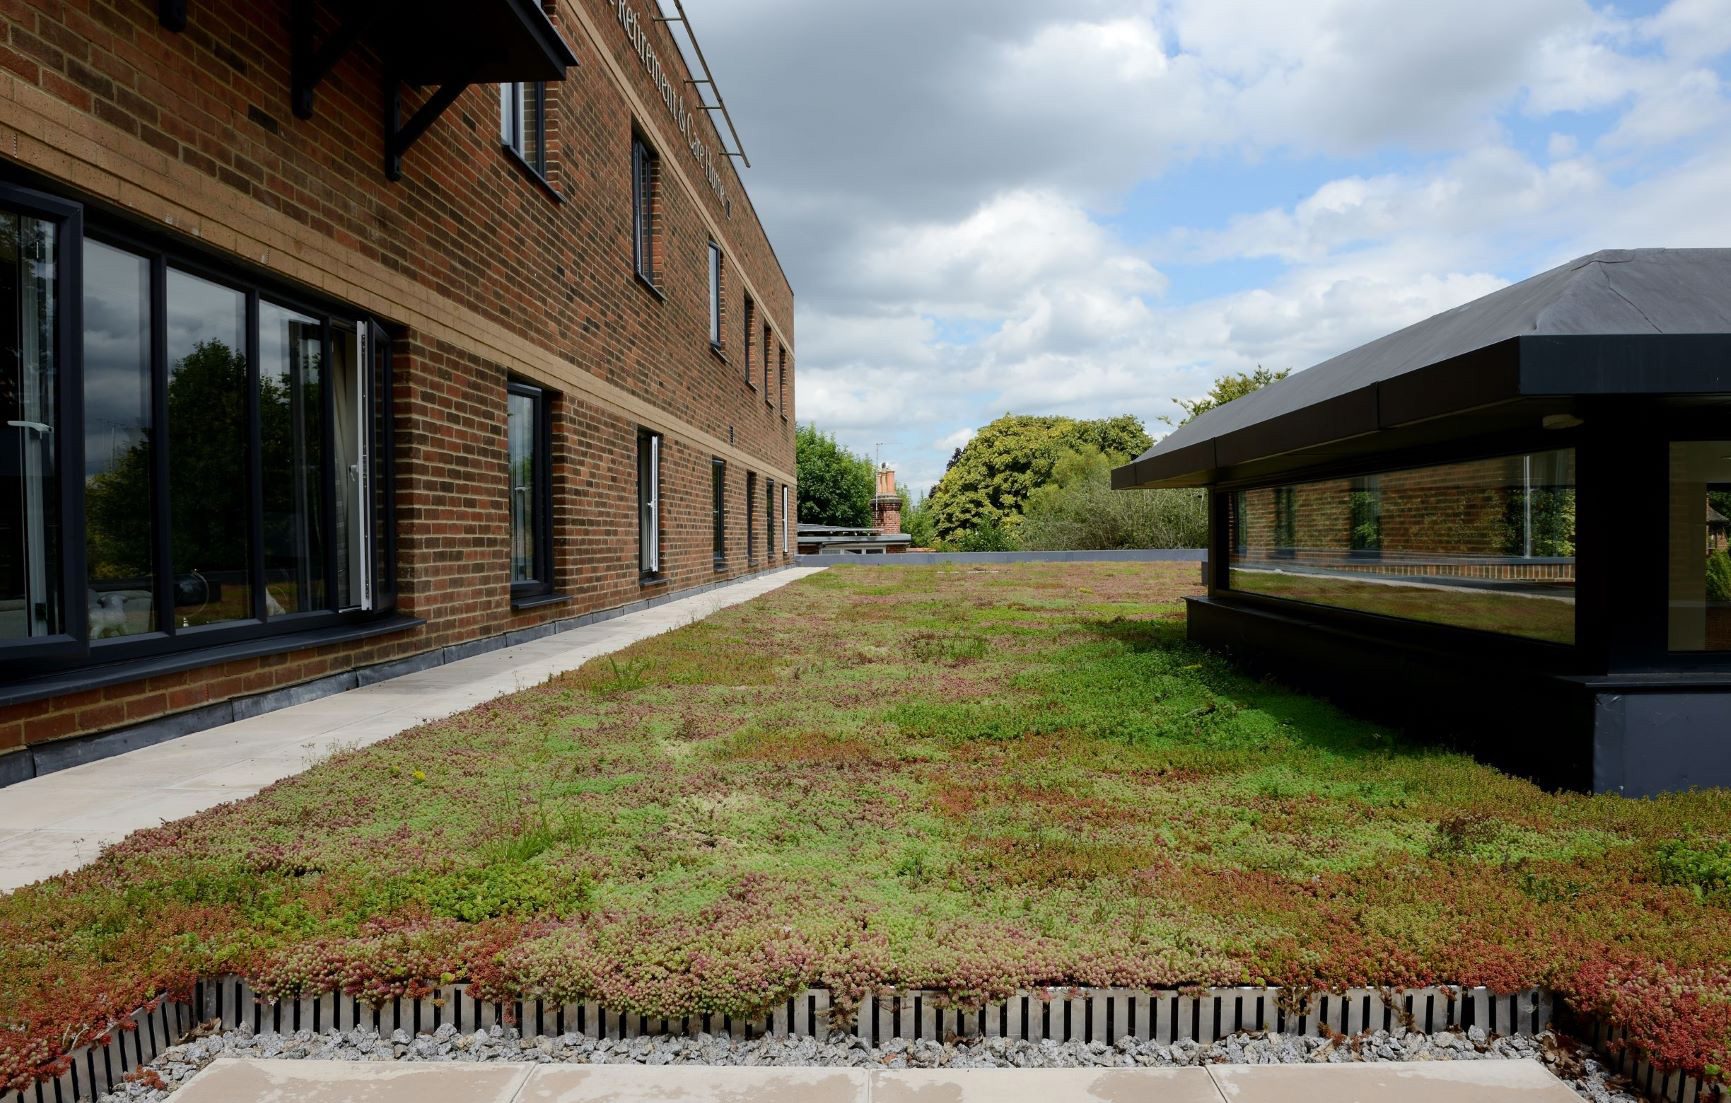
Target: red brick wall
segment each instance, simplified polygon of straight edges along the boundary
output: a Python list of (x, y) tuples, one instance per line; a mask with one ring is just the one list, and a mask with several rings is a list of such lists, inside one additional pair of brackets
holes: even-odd
[[(154, 0), (0, 0), (0, 168), (92, 205), (92, 210), (169, 232), (218, 260), (248, 265), (289, 288), (300, 284), (374, 314), (395, 328), (395, 395), (400, 609), (429, 622), (414, 633), (215, 666), (0, 710), (0, 751), (101, 729), (744, 573), (745, 472), (757, 472), (759, 493), (794, 480), (793, 295), (731, 162), (718, 158), (731, 211), (713, 194), (607, 0), (559, 0), (553, 20), (580, 60), (548, 94), (548, 191), (500, 148), (497, 86), (470, 87), (405, 155), (401, 182), (383, 176), (383, 70), (368, 46), (351, 51), (316, 90), (313, 118), (300, 121), (290, 111), (290, 0), (192, 5), (186, 32), (162, 29)], [(555, 584), (574, 601), (519, 613), (509, 608), (504, 395), (511, 376), (546, 386), (554, 398)], [(645, 587), (639, 579), (636, 522), (636, 437), (641, 426), (663, 433), (663, 584)], [(631, 140), (638, 132), (660, 156), (656, 288), (643, 285), (632, 266)], [(754, 300), (764, 354), (787, 349), (785, 395), (746, 386), (738, 326), (747, 293)], [(710, 459), (728, 461), (729, 559), (725, 572), (712, 566)], [(721, 243), (726, 265), (724, 350), (708, 347), (707, 243)], [(680, 81), (688, 74), (664, 24), (645, 25), (659, 60)], [(692, 131), (713, 150), (723, 147), (705, 112), (697, 112)], [(430, 90), (404, 90), (405, 114)], [(319, 6), (321, 40), (334, 15)]]

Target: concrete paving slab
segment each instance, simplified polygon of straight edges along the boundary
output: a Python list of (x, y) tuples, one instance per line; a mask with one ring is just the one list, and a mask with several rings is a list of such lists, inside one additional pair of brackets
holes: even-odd
[(1357, 1063), (1302, 1065), (1215, 1065), (1207, 1068), (1227, 1103), (1579, 1103), (1578, 1095), (1536, 1060), (1485, 1060), (1477, 1061)]
[(536, 1066), (516, 1103), (866, 1103), (868, 1096), (867, 1072), (855, 1069), (819, 1067), (745, 1067), (598, 1065), (590, 1066)]
[(429, 721), (441, 719), (498, 696), (539, 685), (594, 658), (748, 600), (816, 572), (817, 568), (796, 568), (749, 579), (651, 608), (242, 720), (11, 785), (0, 791), (0, 893), (87, 863), (105, 846), (134, 831), (251, 794), (265, 785), (303, 770), (339, 751), (363, 747)]
[(1205, 1068), (1067, 1069), (990, 1068), (986, 1069), (935, 1069), (874, 1071), (870, 1074), (872, 1103), (1220, 1103), (1221, 1094)]
[(218, 1059), (194, 1076), (174, 1094), (177, 1103), (509, 1103), (517, 1097), (530, 1073), (530, 1066), (475, 1062), (425, 1063), (412, 1062), (370, 1063), (306, 1060)]

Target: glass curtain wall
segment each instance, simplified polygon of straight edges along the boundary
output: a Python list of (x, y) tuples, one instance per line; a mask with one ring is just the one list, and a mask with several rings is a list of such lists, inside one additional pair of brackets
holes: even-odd
[(1560, 643), (1574, 641), (1575, 467), (1573, 450), (1558, 450), (1232, 492), (1229, 587), (1239, 592)]
[(1672, 651), (1731, 651), (1731, 440), (1674, 442), (1669, 447), (1668, 648)]

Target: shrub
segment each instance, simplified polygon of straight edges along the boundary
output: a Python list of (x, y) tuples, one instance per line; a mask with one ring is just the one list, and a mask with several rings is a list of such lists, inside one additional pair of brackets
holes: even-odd
[(1706, 563), (1706, 599), (1712, 602), (1731, 602), (1731, 553), (1721, 550), (1708, 555)]

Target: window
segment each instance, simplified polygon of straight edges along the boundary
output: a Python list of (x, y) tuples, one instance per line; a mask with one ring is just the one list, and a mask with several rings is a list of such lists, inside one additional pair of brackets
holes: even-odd
[(746, 478), (746, 517), (747, 557), (748, 565), (754, 565), (757, 560), (756, 529), (756, 513), (755, 506), (757, 490), (757, 474), (748, 472)]
[(775, 499), (776, 485), (774, 480), (766, 480), (766, 528), (765, 533), (766, 537), (765, 548), (767, 557), (773, 559), (775, 555), (775, 539), (776, 535), (775, 512)]
[(751, 296), (745, 295), (743, 302), (743, 345), (744, 377), (748, 387), (755, 387), (753, 367), (755, 312), (755, 304)]
[(640, 556), (640, 570), (646, 577), (660, 574), (660, 459), (661, 435), (644, 429), (638, 437), (638, 501)]
[(1381, 473), (1373, 478), (1327, 480), (1234, 492), (1229, 540), (1229, 585), (1233, 591), (1560, 643), (1574, 641), (1575, 507), (1573, 450), (1560, 450)]
[[(358, 320), (298, 306), (167, 259), (92, 239), (84, 243), (85, 451), (86, 544), (89, 635), (98, 641), (371, 607), (372, 477), (368, 466), (375, 434), (366, 387), (373, 370)], [(161, 330), (162, 360), (152, 353), (152, 334)], [(256, 349), (257, 372), (249, 371), (248, 349)], [(165, 443), (166, 457), (156, 455), (155, 440)]]
[(722, 347), (722, 293), (723, 265), (720, 247), (712, 240), (708, 246), (709, 337), (712, 346), (718, 349)]
[(633, 201), (634, 222), (633, 229), (633, 252), (635, 269), (638, 275), (652, 286), (656, 285), (656, 208), (658, 196), (659, 166), (657, 157), (642, 140), (634, 140), (632, 145)]
[(770, 388), (771, 378), (771, 363), (769, 351), (773, 342), (773, 333), (770, 327), (765, 323), (762, 332), (762, 362), (763, 390), (766, 403), (774, 405), (773, 393)]
[(1731, 441), (1673, 442), (1669, 448), (1668, 648), (1672, 651), (1731, 651)]
[(785, 483), (781, 486), (782, 548), (782, 553), (784, 557), (788, 555), (790, 550), (789, 537), (790, 499), (789, 488)]
[(777, 404), (781, 411), (781, 416), (785, 419), (787, 415), (786, 393), (787, 357), (785, 346), (778, 345), (778, 372), (776, 393), (777, 397)]
[(546, 85), (542, 82), (518, 82), (500, 84), (501, 108), (501, 138), (504, 145), (538, 175), (545, 177), (547, 172), (546, 113)]
[(0, 193), (0, 334), (7, 354), (0, 361), (0, 651), (38, 648), (53, 640), (63, 647), (74, 635), (72, 598), (81, 589), (67, 576), (77, 557), (67, 538), (66, 524), (75, 518), (67, 494), (72, 458), (61, 438), (67, 435), (65, 415), (68, 381), (65, 288), (71, 243), (77, 238), (78, 208), (9, 189)]
[(712, 532), (714, 565), (718, 570), (726, 566), (725, 490), (725, 479), (726, 465), (724, 460), (716, 458), (712, 460)]
[(551, 425), (548, 397), (542, 389), (518, 382), (507, 386), (507, 476), (510, 541), (510, 582), (513, 601), (551, 593), (553, 587), (550, 459)]

